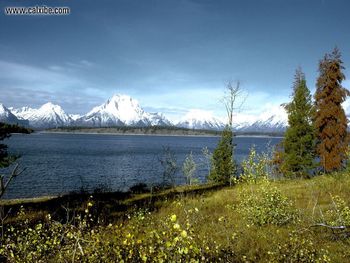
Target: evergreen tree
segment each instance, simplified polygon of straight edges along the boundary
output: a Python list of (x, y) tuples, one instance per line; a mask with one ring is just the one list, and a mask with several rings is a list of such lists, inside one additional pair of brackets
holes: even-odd
[[(7, 145), (2, 143), (0, 145), (0, 168), (8, 167), (11, 163), (15, 161), (16, 157), (14, 156), (9, 155), (7, 149)], [(11, 130), (12, 126), (4, 123), (0, 123), (0, 141), (2, 141), (5, 139), (10, 137), (11, 135)]]
[[(239, 81), (234, 87), (233, 82), (229, 81), (226, 86), (226, 93), (222, 101), (225, 107), (228, 119), (228, 124), (225, 128), (222, 133), (221, 139), (217, 147), (213, 153), (211, 170), (209, 174), (208, 179), (215, 182), (231, 185), (232, 179), (236, 172), (236, 165), (234, 161), (233, 138), (234, 137), (233, 130), (233, 115), (236, 108), (237, 99), (242, 95), (242, 90), (240, 89), (240, 85)], [(239, 108), (243, 105), (241, 104)]]
[(284, 171), (285, 175), (295, 175), (299, 177), (304, 177), (309, 175), (310, 170), (314, 165), (314, 151), (315, 147), (314, 130), (312, 122), (313, 114), (313, 107), (311, 94), (306, 84), (305, 76), (299, 68), (295, 75), (295, 81), (293, 86), (292, 101), (285, 106), (288, 116), (288, 126), (283, 143), (284, 154), (283, 155), (282, 171)]
[(316, 109), (315, 124), (317, 139), (317, 153), (320, 160), (320, 164), (323, 169), (327, 173), (341, 169), (344, 165), (347, 157), (346, 152), (349, 140), (347, 133), (347, 119), (344, 110), (341, 105), (350, 94), (348, 90), (340, 85), (345, 78), (345, 77), (342, 71), (344, 69), (339, 50), (336, 47), (331, 54), (326, 54), (323, 59), (319, 62), (319, 77), (317, 81), (317, 85), (315, 95), (315, 105)]
[(214, 182), (226, 184), (230, 183), (231, 179), (234, 174), (235, 166), (233, 160), (233, 134), (231, 129), (228, 125), (223, 131), (222, 136), (216, 149), (214, 150), (212, 158), (212, 168), (209, 175), (209, 180)]

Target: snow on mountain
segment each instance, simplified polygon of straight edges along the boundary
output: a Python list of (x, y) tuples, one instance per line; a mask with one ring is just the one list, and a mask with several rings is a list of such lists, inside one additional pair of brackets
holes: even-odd
[(224, 129), (225, 125), (222, 121), (215, 117), (214, 117), (212, 113), (208, 111), (207, 111), (195, 109), (191, 110), (178, 122), (176, 126), (185, 128), (194, 129), (202, 129), (215, 130), (219, 130)]
[(0, 122), (2, 122), (10, 124), (17, 124), (21, 125), (26, 126), (28, 125), (28, 121), (23, 120), (19, 119), (7, 108), (2, 104), (0, 102)]
[[(101, 105), (94, 108), (85, 115), (71, 114), (67, 115), (60, 106), (49, 102), (43, 105), (39, 109), (35, 109), (28, 107), (23, 107), (18, 109), (10, 108), (8, 109), (1, 104), (0, 120), (9, 120), (6, 122), (17, 123), (25, 120), (29, 121), (30, 126), (36, 128), (48, 128), (64, 126), (106, 127), (109, 126), (170, 126), (174, 125), (163, 115), (158, 113), (149, 113), (144, 111), (137, 101), (129, 96), (125, 95), (116, 94)], [(287, 126), (287, 115), (283, 106), (273, 106), (269, 105), (264, 111), (257, 115), (239, 113), (234, 116), (233, 121), (233, 130), (240, 132), (284, 132)], [(212, 112), (195, 109), (189, 111), (175, 126), (193, 129), (221, 130), (225, 127), (225, 123), (217, 117), (213, 116)]]
[(257, 120), (257, 116), (249, 114), (239, 113), (233, 115), (233, 130), (238, 131), (245, 128), (250, 126)]
[(84, 115), (78, 114), (68, 114), (69, 117), (74, 121), (75, 121), (82, 117)]
[(170, 122), (162, 115), (155, 113), (148, 113), (143, 110), (137, 101), (129, 96), (125, 95), (116, 94), (109, 99), (103, 104), (94, 108), (84, 116), (78, 119), (75, 123), (75, 125), (80, 126), (92, 126), (96, 127), (109, 126), (121, 126), (125, 125), (130, 126), (143, 126), (166, 125), (170, 125)]
[(35, 111), (33, 113), (28, 119), (31, 126), (41, 128), (45, 128), (56, 127), (65, 126), (69, 125), (72, 121), (72, 120), (64, 111), (59, 105), (56, 105), (50, 102), (48, 102)]
[(287, 114), (283, 106), (270, 106), (263, 112), (260, 115), (256, 116), (253, 122), (254, 117), (245, 123), (243, 122), (239, 123), (235, 128), (235, 130), (243, 132), (284, 132), (288, 124), (288, 119)]
[[(287, 126), (288, 122), (287, 114), (283, 106), (268, 106), (263, 112), (257, 115), (240, 113), (235, 114), (233, 118), (233, 130), (239, 132), (284, 132)], [(200, 129), (221, 130), (225, 127), (225, 123), (218, 118), (214, 117), (212, 113), (207, 111), (199, 110), (190, 110), (176, 126), (193, 129)]]
[(39, 109), (33, 109), (29, 107), (23, 107), (19, 109), (12, 109), (13, 113), (20, 119), (28, 120), (31, 127), (38, 128), (51, 128), (56, 127), (67, 126), (71, 124), (73, 120), (69, 115), (67, 115), (61, 107), (50, 102), (48, 102), (40, 107)]
[(29, 117), (37, 110), (29, 107), (22, 107), (18, 109), (11, 107), (9, 107), (9, 109), (17, 118), (25, 120), (29, 119)]
[(155, 113), (149, 113), (150, 117), (150, 121), (152, 126), (172, 126), (172, 124), (163, 114)]

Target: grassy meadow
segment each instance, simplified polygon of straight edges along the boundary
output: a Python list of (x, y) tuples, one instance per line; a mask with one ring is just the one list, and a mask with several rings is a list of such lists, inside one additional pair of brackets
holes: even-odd
[[(350, 176), (346, 172), (319, 176), (310, 179), (282, 180), (271, 181), (264, 179), (238, 183), (234, 186), (191, 194), (198, 186), (181, 187), (161, 194), (162, 198), (156, 198), (149, 194), (131, 196), (122, 202), (130, 204), (124, 212), (108, 213), (109, 217), (107, 221), (102, 219), (104, 215), (97, 208), (102, 205), (94, 196), (88, 197), (77, 209), (69, 208), (68, 204), (61, 204), (67, 213), (66, 217), (57, 217), (54, 212), (40, 211), (40, 217), (33, 217), (33, 212), (24, 206), (15, 213), (10, 215), (2, 221), (3, 230), (0, 254), (10, 262), (350, 262), (350, 241), (349, 237), (350, 215), (349, 201), (350, 193)], [(154, 198), (152, 202), (145, 202), (141, 205), (134, 205), (141, 200), (150, 200)]]

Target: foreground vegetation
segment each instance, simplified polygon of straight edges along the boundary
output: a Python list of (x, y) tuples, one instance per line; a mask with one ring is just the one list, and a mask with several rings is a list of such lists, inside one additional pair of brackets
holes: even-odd
[(27, 215), (28, 211), (23, 208), (13, 217), (7, 218), (3, 223), (3, 236), (0, 250), (1, 256), (11, 262), (350, 262), (350, 210), (348, 201), (350, 194), (350, 176), (346, 174), (331, 174), (308, 179), (269, 181), (265, 179), (240, 183), (234, 187), (228, 187), (223, 189), (194, 196), (185, 195), (174, 198), (166, 198), (151, 206), (130, 210), (122, 216), (113, 216), (112, 212), (108, 222), (102, 219), (104, 215), (97, 211), (97, 201), (92, 197), (82, 204), (82, 211), (67, 212), (67, 218), (58, 220), (55, 214), (43, 213), (42, 219), (34, 223)]

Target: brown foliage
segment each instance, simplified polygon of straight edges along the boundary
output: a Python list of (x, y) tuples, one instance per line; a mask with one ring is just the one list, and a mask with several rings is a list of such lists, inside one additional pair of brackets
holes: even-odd
[(315, 96), (315, 103), (316, 109), (315, 124), (317, 140), (317, 152), (320, 158), (320, 162), (325, 172), (335, 171), (341, 169), (346, 159), (346, 152), (349, 140), (347, 133), (347, 118), (341, 104), (350, 93), (346, 88), (342, 87), (341, 82), (346, 78), (342, 72), (344, 68), (342, 65), (341, 55), (338, 49), (336, 47), (331, 54), (326, 54), (323, 59), (319, 62), (319, 77), (317, 81), (317, 86)]
[(286, 174), (287, 171), (286, 170), (284, 165), (284, 158), (285, 160), (283, 145), (283, 141), (282, 141), (276, 145), (274, 151), (273, 150), (273, 155), (271, 161), (271, 166), (272, 164), (274, 174), (278, 176), (282, 176)]

